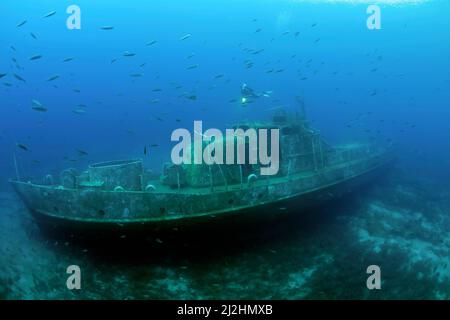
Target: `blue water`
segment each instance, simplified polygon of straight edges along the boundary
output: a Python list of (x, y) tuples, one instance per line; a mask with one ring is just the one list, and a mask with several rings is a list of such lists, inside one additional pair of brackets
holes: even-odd
[[(57, 173), (70, 166), (83, 170), (89, 163), (113, 159), (143, 157), (146, 165), (159, 173), (164, 161), (170, 161), (171, 131), (181, 127), (192, 130), (194, 120), (202, 120), (205, 127), (225, 128), (234, 122), (244, 119), (267, 119), (271, 114), (270, 108), (282, 106), (289, 110), (297, 110), (296, 96), (304, 98), (308, 118), (330, 143), (354, 141), (372, 141), (382, 145), (393, 143), (398, 160), (396, 166), (401, 175), (389, 185), (366, 198), (356, 207), (343, 209), (349, 228), (365, 226), (376, 203), (393, 195), (400, 187), (420, 194), (421, 204), (414, 203), (402, 194), (385, 207), (409, 217), (412, 211), (442, 217), (434, 220), (438, 243), (448, 249), (449, 243), (446, 234), (450, 227), (447, 219), (450, 170), (449, 126), (450, 112), (450, 3), (446, 1), (380, 1), (382, 30), (369, 30), (366, 25), (368, 3), (357, 1), (290, 1), (254, 0), (126, 1), (42, 1), (38, 3), (3, 0), (0, 4), (0, 74), (6, 74), (0, 81), (0, 187), (2, 191), (3, 231), (17, 226), (17, 232), (0, 233), (0, 242), (18, 243), (16, 247), (3, 248), (2, 265), (7, 265), (0, 280), (4, 287), (0, 294), (7, 298), (76, 298), (62, 289), (53, 295), (38, 290), (13, 275), (26, 261), (37, 259), (44, 265), (56, 260), (70, 260), (70, 256), (54, 257), (53, 249), (39, 247), (44, 240), (24, 233), (18, 241), (7, 237), (20, 237), (21, 223), (9, 214), (16, 210), (26, 216), (25, 211), (13, 197), (6, 180), (15, 176), (13, 153), (17, 156), (19, 173), (25, 178)], [(161, 293), (161, 298), (238, 298), (242, 297), (289, 298), (296, 285), (304, 286), (302, 281), (274, 277), (274, 283), (262, 283), (263, 273), (251, 278), (252, 268), (241, 265), (240, 256), (232, 255), (229, 259), (233, 272), (248, 274), (250, 285), (232, 286), (233, 279), (231, 270), (227, 280), (221, 280), (206, 266), (223, 264), (217, 261), (195, 262), (192, 273), (180, 291)], [(450, 298), (450, 291), (431, 289), (418, 295), (402, 289), (372, 296), (362, 290), (349, 294), (343, 290), (327, 291), (318, 275), (314, 281), (314, 288), (297, 298)], [(295, 251), (299, 241), (313, 252), (320, 240), (321, 229), (317, 228), (317, 237), (277, 239), (278, 252), (284, 252), (287, 262), (306, 253)], [(245, 82), (257, 91), (272, 90), (272, 96), (243, 107), (240, 101), (240, 88)], [(66, 9), (71, 3), (81, 7), (81, 30), (68, 30)], [(153, 283), (151, 289), (138, 288), (112, 297), (157, 297), (164, 289)], [(293, 262), (277, 267), (269, 257), (266, 262), (275, 276), (301, 268)], [(439, 276), (426, 278), (428, 286), (449, 284), (449, 269), (445, 267)], [(231, 287), (229, 296), (202, 282), (202, 271), (210, 281)], [(88, 293), (84, 297), (104, 298), (109, 282), (120, 283), (106, 276), (101, 279), (105, 292)], [(248, 266), (253, 266), (264, 249), (258, 248), (246, 253)], [(118, 267), (132, 288), (134, 279), (132, 267)], [(37, 112), (31, 108), (33, 98), (47, 107), (47, 112)], [(263, 290), (285, 283), (292, 283), (271, 295)], [(424, 229), (408, 233), (410, 241), (423, 236)], [(408, 253), (427, 249), (411, 247), (399, 242)], [(143, 153), (144, 146), (157, 144), (146, 157)], [(325, 269), (330, 270), (328, 257), (321, 257)], [(22, 252), (26, 258), (17, 260), (14, 249)], [(407, 262), (416, 276), (415, 267), (416, 259)], [(179, 275), (176, 268), (170, 275), (177, 283)], [(378, 236), (390, 240), (390, 229)], [(90, 269), (102, 269), (96, 262), (90, 262)], [(329, 252), (337, 252), (341, 249), (333, 244)], [(393, 225), (406, 232), (407, 225)], [(57, 13), (47, 18), (42, 17), (53, 10)], [(113, 30), (102, 30), (101, 26), (113, 26)], [(27, 151), (17, 147), (17, 143), (27, 146)], [(187, 99), (185, 95), (196, 95), (196, 100)], [(136, 54), (131, 57), (123, 56), (126, 51)], [(42, 59), (30, 60), (34, 55), (42, 55)], [(78, 149), (86, 151), (89, 155), (81, 156)], [(54, 75), (60, 76), (56, 80), (46, 81)], [(73, 113), (78, 109), (86, 110), (83, 114)], [(66, 57), (73, 57), (73, 61), (63, 62)], [(183, 41), (179, 39), (188, 34), (192, 35)], [(147, 296), (141, 292), (155, 290)], [(162, 271), (161, 279), (169, 279)], [(26, 80), (19, 81), (14, 74)], [(130, 74), (143, 74), (136, 78)]]

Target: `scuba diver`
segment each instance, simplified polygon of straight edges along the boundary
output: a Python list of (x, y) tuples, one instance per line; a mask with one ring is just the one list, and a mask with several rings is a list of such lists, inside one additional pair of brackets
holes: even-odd
[(261, 93), (257, 93), (251, 88), (246, 84), (244, 83), (241, 87), (241, 103), (244, 105), (248, 103), (252, 102), (252, 100), (260, 97), (270, 97), (272, 93), (272, 91), (264, 91)]

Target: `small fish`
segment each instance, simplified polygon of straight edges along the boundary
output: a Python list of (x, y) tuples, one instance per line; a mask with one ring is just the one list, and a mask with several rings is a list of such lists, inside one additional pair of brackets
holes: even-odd
[(37, 37), (32, 31), (30, 34), (32, 38), (37, 39)]
[(147, 155), (147, 146), (144, 146), (144, 155)]
[(80, 89), (74, 88), (73, 91), (77, 93), (80, 93), (82, 91)]
[(193, 64), (195, 65), (191, 65), (186, 68), (188, 70), (196, 69), (198, 66), (198, 64)]
[(47, 112), (47, 108), (43, 107), (45, 106), (39, 105), (35, 105), (31, 107), (33, 108), (32, 109), (39, 112)]
[(116, 59), (112, 59), (111, 61), (111, 65), (112, 64), (118, 60)]
[(56, 11), (52, 11), (43, 16), (43, 18), (47, 18), (52, 16), (56, 14)]
[(255, 33), (258, 33), (262, 31), (261, 27), (260, 29), (259, 27), (256, 31), (255, 29)]
[(27, 146), (23, 144), (19, 143), (16, 143), (16, 146), (21, 149), (25, 151), (28, 151), (29, 150)]
[(152, 41), (147, 43), (146, 46), (151, 46), (157, 43), (157, 41), (155, 40)]
[(82, 156), (86, 156), (89, 154), (87, 152), (81, 149), (78, 149), (76, 150), (79, 155)]
[(3, 85), (9, 87), (13, 86), (12, 85), (12, 84), (8, 82), (4, 82)]
[(285, 31), (281, 34), (283, 35), (287, 35), (291, 32), (289, 31)]
[(195, 95), (187, 95), (186, 97), (187, 99), (195, 101), (197, 98), (197, 96)]
[(152, 144), (151, 147), (159, 147), (159, 145), (157, 144)]
[(138, 66), (141, 67), (141, 68), (145, 66), (146, 64), (147, 63), (143, 63), (140, 65)]
[(313, 27), (317, 26), (317, 23), (314, 23), (310, 26)]
[(141, 73), (133, 73), (129, 75), (134, 78), (142, 77), (144, 75)]
[(26, 82), (26, 80), (20, 76), (14, 73), (14, 77), (18, 80), (24, 82)]
[(215, 76), (214, 79), (218, 79), (223, 78), (224, 75), (223, 74), (219, 74)]
[(0, 73), (0, 79), (7, 75), (7, 73)]
[(179, 37), (179, 41), (182, 41), (187, 39), (191, 37), (191, 34), (187, 34), (185, 35), (180, 38)]
[(75, 59), (73, 58), (75, 57), (66, 57), (68, 58), (64, 58), (62, 62), (69, 62)]
[(50, 77), (46, 80), (49, 81), (53, 81), (59, 78), (59, 75), (55, 75)]
[(103, 26), (99, 28), (102, 30), (112, 30), (115, 28), (112, 26)]
[(136, 55), (135, 53), (132, 53), (128, 51), (125, 51), (123, 54), (124, 57), (132, 57)]
[(30, 56), (29, 60), (37, 60), (42, 58), (42, 55), (35, 55), (31, 57)]
[(17, 51), (15, 47), (11, 45), (10, 48), (14, 51), (16, 52)]
[(163, 90), (159, 88), (156, 88), (151, 91), (153, 92), (160, 92)]
[(78, 109), (74, 109), (72, 112), (79, 115), (84, 114), (87, 112), (83, 109), (79, 108)]
[(26, 24), (27, 22), (27, 20), (25, 20), (21, 22), (16, 26), (19, 27), (20, 27)]

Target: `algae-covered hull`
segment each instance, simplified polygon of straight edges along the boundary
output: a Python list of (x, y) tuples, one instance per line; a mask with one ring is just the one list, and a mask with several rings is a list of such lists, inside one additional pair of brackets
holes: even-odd
[(249, 183), (213, 187), (174, 189), (155, 182), (148, 191), (100, 190), (93, 188), (67, 188), (60, 186), (37, 185), (30, 182), (11, 181), (15, 189), (28, 208), (41, 224), (56, 230), (69, 230), (75, 232), (116, 233), (122, 234), (127, 231), (144, 231), (168, 228), (181, 228), (193, 225), (221, 223), (225, 221), (258, 220), (291, 214), (301, 214), (305, 208), (339, 198), (343, 194), (354, 191), (363, 184), (374, 180), (375, 177), (383, 173), (390, 160), (385, 153), (374, 153), (354, 161), (325, 168), (316, 172), (299, 173), (283, 177), (262, 179)]

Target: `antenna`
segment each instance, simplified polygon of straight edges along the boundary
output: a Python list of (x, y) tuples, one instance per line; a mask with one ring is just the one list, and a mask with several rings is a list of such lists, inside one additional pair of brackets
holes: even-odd
[(299, 105), (300, 108), (301, 116), (303, 119), (304, 121), (306, 118), (306, 114), (305, 105), (303, 97), (299, 96), (296, 96), (296, 100)]
[(18, 181), (20, 181), (20, 177), (18, 169), (17, 161), (15, 152), (13, 152), (13, 157), (15, 169), (17, 182)]

